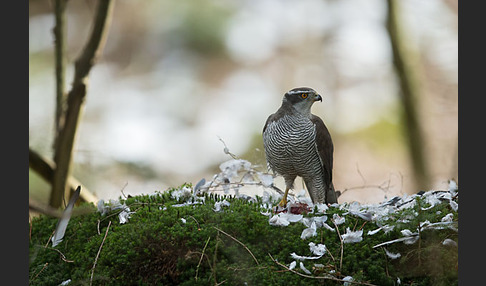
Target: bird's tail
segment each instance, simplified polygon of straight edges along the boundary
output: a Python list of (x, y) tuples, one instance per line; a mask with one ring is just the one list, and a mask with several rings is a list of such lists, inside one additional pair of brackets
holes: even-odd
[(337, 203), (337, 199), (340, 193), (341, 192), (336, 192), (334, 188), (332, 181), (329, 185), (329, 186), (326, 191), (326, 198), (325, 196), (326, 203), (330, 204)]

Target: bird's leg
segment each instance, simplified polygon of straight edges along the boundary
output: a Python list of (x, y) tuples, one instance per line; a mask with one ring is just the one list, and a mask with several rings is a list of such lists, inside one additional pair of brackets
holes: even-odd
[(286, 207), (287, 203), (287, 198), (288, 192), (290, 188), (288, 187), (286, 187), (283, 197), (279, 203), (279, 206), (282, 207)]

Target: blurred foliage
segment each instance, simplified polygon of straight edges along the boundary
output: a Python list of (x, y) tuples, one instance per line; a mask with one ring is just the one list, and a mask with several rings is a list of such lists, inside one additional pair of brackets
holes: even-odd
[(31, 198), (37, 201), (47, 204), (51, 187), (49, 183), (48, 183), (36, 173), (30, 169), (29, 170), (29, 198)]
[(382, 119), (369, 126), (341, 136), (340, 140), (356, 140), (361, 142), (367, 145), (372, 150), (379, 150), (383, 152), (388, 150), (392, 152), (396, 152), (397, 148), (403, 148), (404, 142), (401, 137), (402, 137), (402, 131), (403, 127), (400, 123), (396, 123), (386, 119)]
[[(49, 247), (49, 239), (57, 223), (56, 219), (41, 216), (32, 220), (29, 247), (29, 285), (56, 285), (71, 278), (71, 285), (89, 285), (92, 267), (110, 221), (112, 222), (101, 251), (94, 272), (93, 285), (207, 285), (221, 282), (230, 285), (321, 285), (323, 280), (302, 277), (284, 269), (273, 261), (269, 255), (286, 266), (293, 261), (289, 254), (294, 252), (303, 255), (309, 253), (309, 242), (323, 243), (332, 255), (326, 254), (315, 262), (325, 266), (310, 268), (310, 262), (306, 262), (306, 266), (316, 276), (321, 276), (332, 270), (336, 270), (338, 277), (353, 276), (354, 280), (380, 285), (396, 285), (397, 277), (401, 279), (401, 285), (457, 285), (457, 247), (444, 247), (441, 243), (446, 237), (457, 241), (457, 232), (448, 229), (422, 231), (420, 244), (407, 245), (397, 242), (386, 247), (392, 252), (401, 252), (402, 258), (390, 261), (382, 248), (372, 248), (376, 244), (401, 237), (400, 230), (406, 228), (414, 230), (424, 219), (434, 222), (438, 221), (447, 213), (453, 213), (456, 222), (457, 216), (448, 203), (439, 203), (425, 212), (420, 208), (429, 206), (419, 198), (415, 207), (392, 215), (387, 223), (391, 224), (400, 219), (409, 218), (409, 222), (397, 224), (393, 230), (387, 233), (382, 231), (371, 236), (363, 235), (364, 240), (359, 243), (344, 244), (342, 267), (339, 272), (341, 244), (337, 233), (319, 227), (317, 236), (304, 240), (299, 237), (305, 227), (302, 223), (292, 223), (286, 227), (270, 226), (267, 217), (261, 214), (262, 199), (258, 197), (254, 202), (227, 196), (205, 194), (205, 203), (175, 207), (174, 204), (186, 202), (186, 198), (174, 199), (171, 194), (175, 189), (171, 189), (158, 195), (143, 195), (119, 200), (134, 211), (128, 223), (120, 224), (118, 216), (119, 210), (103, 215), (97, 212), (72, 218), (62, 241), (56, 248)], [(338, 227), (342, 235), (346, 228), (363, 230), (365, 235), (368, 231), (378, 228), (377, 222), (367, 222), (358, 217), (348, 215), (345, 223)], [(213, 211), (214, 203), (225, 199), (231, 203), (220, 212)], [(331, 207), (326, 211), (328, 216), (344, 213), (339, 208)], [(339, 281), (325, 281), (327, 285), (343, 285)], [(258, 265), (248, 251), (235, 238), (245, 245), (258, 261)], [(96, 209), (92, 204), (84, 204), (84, 208)], [(231, 236), (221, 233), (218, 228)]]
[(204, 0), (188, 4), (188, 3), (180, 4), (186, 6), (186, 13), (184, 19), (181, 20), (183, 24), (177, 29), (171, 32), (174, 38), (182, 38), (185, 46), (202, 55), (218, 55), (224, 52), (224, 27), (225, 27), (230, 15), (230, 11), (219, 5), (213, 1)]

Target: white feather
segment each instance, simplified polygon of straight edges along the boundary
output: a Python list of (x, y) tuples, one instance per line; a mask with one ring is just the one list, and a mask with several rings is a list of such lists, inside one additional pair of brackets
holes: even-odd
[(59, 220), (55, 230), (55, 232), (51, 240), (52, 242), (52, 247), (54, 247), (59, 244), (62, 240), (64, 236), (67, 226), (71, 217), (73, 208), (75, 203), (79, 197), (80, 192), (81, 188), (79, 185), (76, 190), (72, 196), (61, 217)]

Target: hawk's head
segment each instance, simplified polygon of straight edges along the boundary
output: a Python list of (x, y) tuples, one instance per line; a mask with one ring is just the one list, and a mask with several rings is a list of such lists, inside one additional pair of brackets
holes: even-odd
[(297, 110), (302, 113), (310, 113), (310, 110), (313, 103), (317, 101), (322, 101), (322, 97), (314, 89), (306, 87), (298, 87), (300, 88), (295, 88), (287, 92), (284, 96), (283, 101), (289, 103)]

